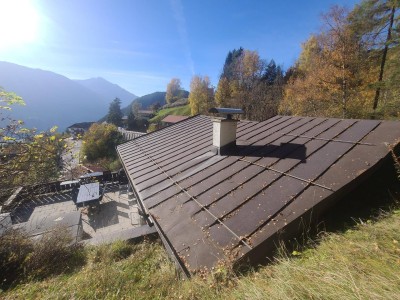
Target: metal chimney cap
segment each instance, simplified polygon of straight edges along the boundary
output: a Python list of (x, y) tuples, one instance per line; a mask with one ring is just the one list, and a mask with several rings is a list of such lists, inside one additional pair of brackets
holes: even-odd
[(209, 113), (225, 114), (227, 119), (230, 120), (232, 119), (232, 114), (244, 114), (244, 112), (242, 109), (232, 108), (210, 108), (209, 111)]
[(227, 114), (244, 114), (244, 111), (242, 109), (234, 108), (210, 108), (209, 111), (209, 113)]

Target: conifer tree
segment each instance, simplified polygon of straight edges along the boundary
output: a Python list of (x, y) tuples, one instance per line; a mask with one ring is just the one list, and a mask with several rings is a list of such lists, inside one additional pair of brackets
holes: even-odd
[(121, 127), (122, 125), (122, 117), (123, 115), (120, 107), (121, 101), (119, 98), (115, 98), (110, 104), (109, 108), (109, 112), (107, 116), (107, 121), (109, 124), (113, 124), (117, 126), (117, 127)]
[[(363, 41), (371, 56), (375, 56), (378, 53), (380, 64), (373, 104), (374, 111), (377, 109), (382, 87), (385, 86), (384, 73), (387, 62), (388, 52), (391, 49), (396, 50), (395, 46), (399, 47), (400, 37), (400, 16), (399, 12), (400, 8), (400, 0), (364, 0), (361, 4), (357, 5), (350, 15), (350, 20), (352, 23), (353, 30), (358, 34), (359, 39)], [(400, 59), (398, 56), (396, 65), (399, 70), (400, 68)]]

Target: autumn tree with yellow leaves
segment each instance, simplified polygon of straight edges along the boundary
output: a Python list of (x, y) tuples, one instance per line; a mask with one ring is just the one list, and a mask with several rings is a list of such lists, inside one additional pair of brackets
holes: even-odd
[(214, 88), (212, 87), (208, 76), (203, 76), (205, 77), (195, 75), (192, 79), (190, 85), (189, 103), (191, 110), (191, 114), (194, 115), (202, 113), (203, 114), (207, 113), (210, 108), (214, 106)]
[(350, 118), (385, 118), (398, 117), (400, 109), (400, 83), (399, 14), (399, 0), (364, 0), (350, 12), (341, 7), (336, 6), (323, 16), (323, 27), (321, 32), (310, 37), (303, 45), (300, 57), (292, 69), (285, 89), (284, 98), (280, 106), (280, 113), (285, 114)]
[(176, 78), (172, 78), (168, 84), (167, 86), (165, 99), (166, 101), (166, 103), (170, 104), (175, 102), (182, 97), (182, 92), (181, 83), (180, 79)]
[(64, 149), (65, 144), (63, 139), (60, 135), (56, 133), (56, 126), (47, 132), (36, 132), (36, 130), (26, 128), (23, 121), (13, 119), (12, 114), (12, 105), (25, 105), (23, 100), (15, 94), (6, 91), (0, 88), (0, 116), (3, 121), (0, 131), (0, 203), (4, 202), (16, 187), (42, 183), (54, 180), (58, 177), (61, 166), (61, 154)]
[(238, 50), (234, 49), (228, 53), (218, 85), (215, 97), (215, 101), (219, 107), (233, 107), (243, 109), (245, 113), (243, 118), (262, 121), (276, 115), (279, 102), (282, 98), (283, 86), (283, 73), (280, 67), (272, 60), (267, 64), (265, 60), (261, 59), (257, 51), (246, 50), (240, 47)]

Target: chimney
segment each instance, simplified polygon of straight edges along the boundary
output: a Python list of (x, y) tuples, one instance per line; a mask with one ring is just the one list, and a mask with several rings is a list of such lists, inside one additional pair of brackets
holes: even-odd
[(223, 155), (230, 149), (236, 146), (236, 136), (237, 120), (232, 119), (232, 114), (244, 114), (243, 110), (239, 109), (227, 108), (211, 108), (208, 112), (221, 115), (227, 115), (224, 117), (212, 117), (213, 125), (213, 146), (216, 147), (217, 152), (219, 155)]

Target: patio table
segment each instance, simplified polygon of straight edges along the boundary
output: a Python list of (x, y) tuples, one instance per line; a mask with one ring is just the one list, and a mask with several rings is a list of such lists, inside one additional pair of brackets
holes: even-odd
[(77, 198), (76, 204), (78, 205), (82, 203), (82, 205), (85, 205), (85, 203), (94, 202), (100, 199), (100, 186), (98, 182), (94, 182), (96, 183), (92, 183), (84, 184), (80, 186)]

